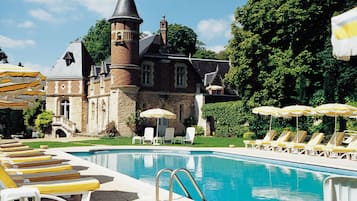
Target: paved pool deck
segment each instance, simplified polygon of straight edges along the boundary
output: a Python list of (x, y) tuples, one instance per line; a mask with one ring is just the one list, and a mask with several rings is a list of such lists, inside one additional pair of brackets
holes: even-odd
[[(66, 152), (86, 152), (92, 150), (115, 149), (157, 149), (180, 150), (188, 151), (192, 150), (211, 151), (215, 151), (232, 154), (236, 154), (263, 158), (273, 160), (278, 160), (304, 164), (308, 164), (347, 170), (357, 171), (357, 161), (342, 159), (336, 159), (314, 156), (309, 156), (277, 152), (243, 148), (197, 148), (187, 147), (157, 146), (105, 146), (101, 145), (99, 146), (81, 147), (59, 148), (48, 149), (47, 152), (56, 155), (60, 158), (65, 158), (70, 160), (69, 163), (73, 165), (76, 169), (80, 170), (81, 174), (87, 176), (92, 176), (96, 178), (101, 182), (101, 186), (99, 190), (95, 191), (92, 195), (91, 201), (102, 201), (106, 200), (127, 201), (155, 201), (155, 187), (151, 185), (128, 176), (108, 169), (76, 157)], [(161, 189), (160, 192), (160, 200), (168, 200), (168, 191)], [(179, 195), (175, 195), (173, 200), (183, 201), (190, 200)]]

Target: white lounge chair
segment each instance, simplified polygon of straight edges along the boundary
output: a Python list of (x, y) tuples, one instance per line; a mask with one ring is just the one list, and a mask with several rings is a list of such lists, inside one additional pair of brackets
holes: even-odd
[(142, 141), (143, 144), (149, 143), (152, 144), (154, 139), (154, 128), (152, 127), (146, 127), (144, 131), (144, 135)]
[(93, 178), (88, 178), (90, 177), (75, 179), (61, 180), (57, 180), (45, 182), (31, 182), (24, 184), (20, 184), (16, 183), (4, 169), (0, 165), (0, 189), (7, 189), (12, 188), (25, 187), (36, 188), (41, 194), (60, 195), (78, 195), (78, 194), (82, 195), (81, 201), (89, 201), (91, 192), (99, 188), (100, 184), (98, 180)]
[(357, 177), (343, 176), (329, 176), (331, 177), (327, 177), (324, 181), (323, 187), (324, 201), (352, 201), (356, 200), (357, 196)]
[(194, 143), (195, 133), (195, 128), (193, 127), (187, 127), (186, 130), (186, 135), (183, 140), (184, 142), (184, 143), (188, 142), (192, 144)]
[(172, 144), (174, 139), (174, 135), (175, 129), (173, 128), (166, 128), (165, 131), (164, 139), (164, 143), (170, 143)]

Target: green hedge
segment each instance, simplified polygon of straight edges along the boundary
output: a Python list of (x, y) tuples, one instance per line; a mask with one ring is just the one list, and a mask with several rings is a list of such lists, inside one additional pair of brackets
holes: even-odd
[(202, 109), (203, 117), (206, 118), (211, 116), (214, 117), (216, 130), (215, 129), (216, 136), (233, 136), (242, 137), (244, 132), (249, 131), (249, 126), (245, 124), (251, 119), (251, 113), (245, 110), (241, 101), (234, 101), (230, 102), (217, 103), (209, 104), (205, 104)]

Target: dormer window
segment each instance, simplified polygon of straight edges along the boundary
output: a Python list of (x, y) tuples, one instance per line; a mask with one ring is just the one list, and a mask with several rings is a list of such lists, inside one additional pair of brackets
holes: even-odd
[(64, 56), (63, 59), (65, 60), (66, 64), (66, 66), (68, 66), (75, 62), (74, 57), (72, 52), (67, 51)]
[(186, 88), (187, 86), (187, 66), (185, 64), (179, 63), (177, 64), (175, 64), (175, 87), (178, 88)]

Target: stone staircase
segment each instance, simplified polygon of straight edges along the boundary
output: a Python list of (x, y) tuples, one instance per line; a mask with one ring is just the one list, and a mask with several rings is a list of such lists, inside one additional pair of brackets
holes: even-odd
[(68, 137), (72, 136), (77, 132), (76, 125), (76, 124), (63, 116), (53, 116), (52, 127), (52, 135), (53, 137), (57, 137), (57, 132), (59, 129), (63, 131), (66, 135)]

